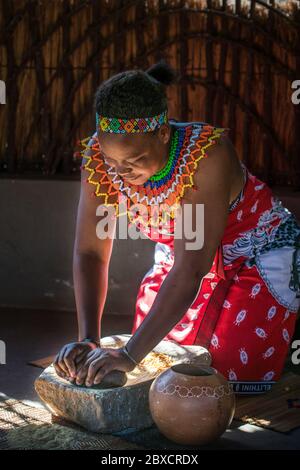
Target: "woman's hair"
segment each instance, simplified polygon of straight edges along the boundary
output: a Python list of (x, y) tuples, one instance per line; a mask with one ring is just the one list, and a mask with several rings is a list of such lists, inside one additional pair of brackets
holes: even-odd
[(138, 69), (125, 71), (114, 75), (102, 83), (98, 88), (95, 94), (94, 105), (95, 110), (99, 115), (129, 119), (135, 117), (147, 117), (159, 114), (168, 108), (166, 92), (165, 90), (167, 86), (177, 81), (178, 76), (174, 69), (170, 66), (163, 59), (153, 65), (145, 71)]

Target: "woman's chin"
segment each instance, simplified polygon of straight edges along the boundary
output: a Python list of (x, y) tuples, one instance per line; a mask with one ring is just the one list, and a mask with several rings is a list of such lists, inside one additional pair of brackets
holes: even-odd
[(139, 185), (143, 184), (148, 180), (145, 177), (139, 176), (133, 179), (128, 179), (130, 178), (126, 179), (124, 178), (125, 182), (126, 181), (132, 185)]
[(136, 185), (140, 185), (145, 184), (143, 183), (147, 180), (144, 178), (138, 178), (131, 183), (131, 184)]

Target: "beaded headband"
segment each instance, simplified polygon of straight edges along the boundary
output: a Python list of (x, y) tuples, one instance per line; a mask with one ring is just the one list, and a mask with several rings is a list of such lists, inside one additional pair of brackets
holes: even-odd
[(164, 123), (168, 123), (167, 109), (160, 114), (151, 117), (135, 118), (128, 119), (126, 118), (118, 118), (114, 117), (112, 118), (103, 116), (96, 113), (96, 125), (98, 129), (104, 132), (115, 133), (134, 133), (149, 132), (153, 131)]

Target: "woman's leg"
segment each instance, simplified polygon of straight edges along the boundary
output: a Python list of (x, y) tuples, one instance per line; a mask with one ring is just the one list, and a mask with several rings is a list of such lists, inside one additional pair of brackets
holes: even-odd
[(213, 358), (213, 366), (229, 379), (235, 381), (276, 381), (280, 378), (291, 340), (294, 332), (296, 320), (296, 313), (290, 311), (275, 300), (264, 281), (261, 277), (255, 265), (251, 267), (244, 266), (234, 280), (227, 294), (209, 349)]

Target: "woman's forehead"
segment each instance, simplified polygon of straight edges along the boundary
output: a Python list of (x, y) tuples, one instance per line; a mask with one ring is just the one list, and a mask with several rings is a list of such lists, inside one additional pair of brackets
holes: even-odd
[(126, 153), (128, 150), (128, 154), (144, 150), (146, 145), (149, 143), (148, 136), (144, 135), (146, 134), (139, 133), (132, 135), (128, 135), (112, 133), (106, 133), (102, 131), (97, 131), (97, 134), (100, 145), (104, 150), (122, 149), (122, 153)]

